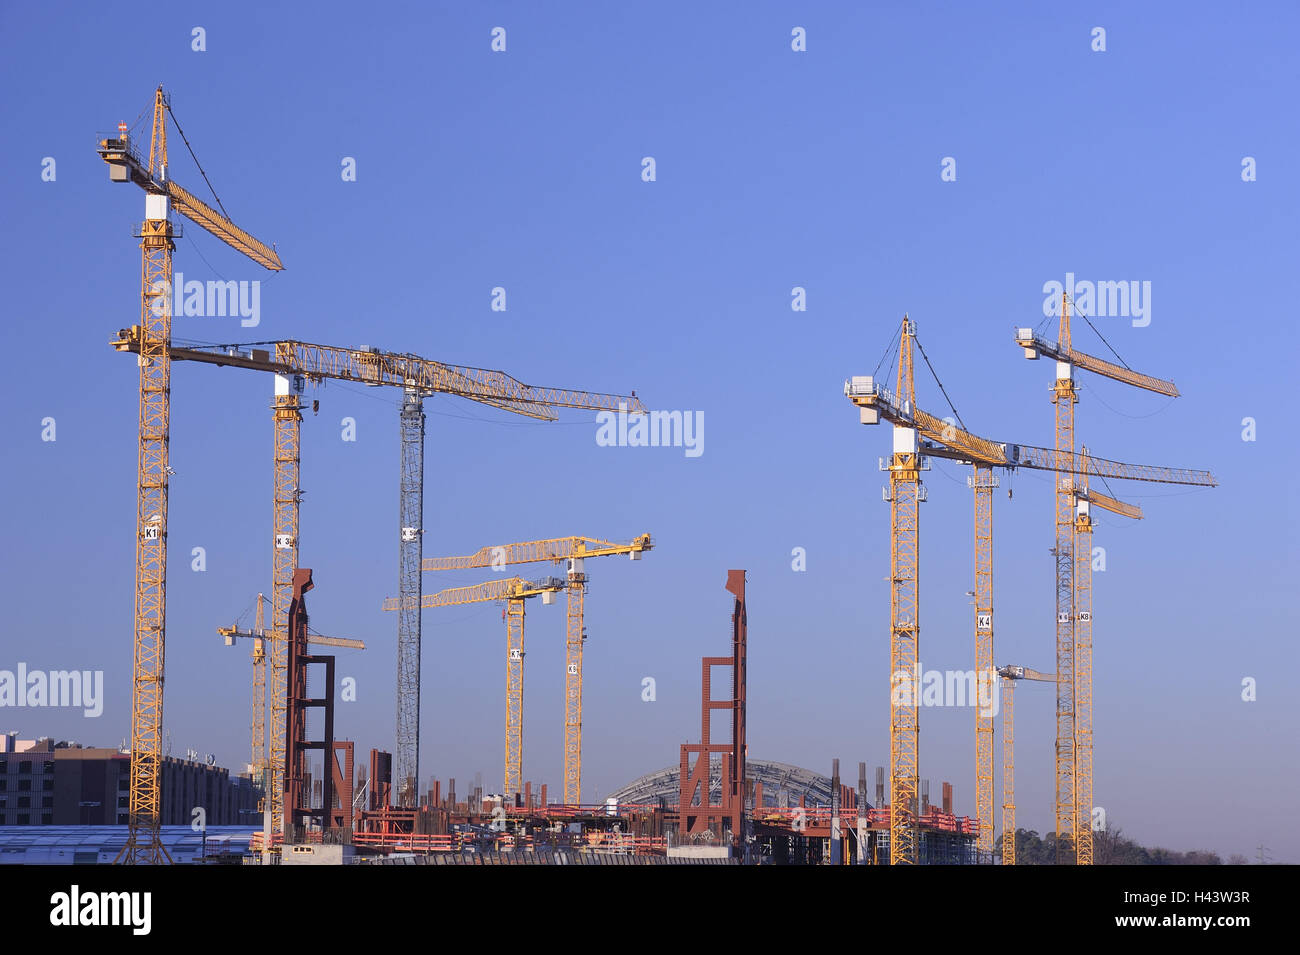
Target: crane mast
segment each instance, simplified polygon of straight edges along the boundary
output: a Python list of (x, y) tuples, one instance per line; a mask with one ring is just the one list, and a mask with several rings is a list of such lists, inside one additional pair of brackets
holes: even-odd
[(1001, 860), (1003, 865), (1016, 865), (1017, 832), (1015, 799), (1014, 720), (1014, 682), (1009, 679), (1001, 679), (1001, 703), (1003, 718), (1003, 757), (1002, 770), (1003, 790), (1002, 813), (1002, 845)]
[(507, 627), (506, 679), (505, 764), (503, 779), (503, 795), (509, 797), (522, 791), (523, 715), (523, 679), (525, 600), (541, 595), (544, 604), (551, 604), (555, 594), (569, 586), (567, 581), (552, 577), (531, 582), (518, 577), (511, 577), (469, 586), (449, 588), (433, 594), (420, 596), (418, 604), (412, 604), (413, 598), (407, 595), (387, 599), (382, 606), (385, 612), (412, 610), (417, 613), (422, 609), (504, 600), (507, 605), (504, 615)]
[(470, 568), (493, 567), (546, 561), (567, 564), (566, 586), (567, 590), (564, 752), (564, 803), (577, 806), (581, 801), (583, 653), (585, 639), (584, 610), (586, 582), (585, 558), (624, 555), (636, 560), (653, 546), (651, 535), (645, 534), (625, 543), (582, 537), (557, 538), (486, 547), (470, 555), (426, 559), (422, 568), (428, 572)]
[(507, 641), (505, 755), (503, 795), (510, 797), (522, 791), (523, 715), (523, 683), (525, 600), (521, 597), (513, 597), (507, 601)]
[[(1079, 477), (1079, 486), (1074, 497), (1075, 522), (1074, 531), (1075, 562), (1074, 579), (1074, 740), (1076, 797), (1074, 807), (1074, 822), (1076, 865), (1093, 865), (1093, 846), (1091, 820), (1093, 800), (1092, 693), (1092, 527), (1088, 494), (1088, 476), (1086, 470)], [(1080, 451), (1086, 457), (1086, 447)]]
[[(926, 499), (919, 473), (927, 467), (926, 456), (942, 457), (973, 465), (968, 483), (974, 492), (975, 518), (975, 654), (977, 685), (992, 683), (993, 638), (992, 509), (993, 468), (1012, 470), (1018, 467), (1056, 472), (1057, 500), (1066, 502), (1055, 553), (1068, 555), (1073, 563), (1077, 502), (1082, 499), (1125, 516), (1140, 517), (1140, 509), (1087, 489), (1088, 474), (1151, 482), (1214, 486), (1210, 472), (1126, 464), (1073, 452), (1073, 383), (1065, 363), (1066, 378), (1057, 385), (1066, 417), (1052, 449), (993, 441), (973, 434), (916, 407), (912, 352), (916, 323), (903, 318), (895, 392), (877, 385), (873, 376), (855, 376), (845, 382), (844, 393), (859, 409), (860, 423), (873, 425), (885, 420), (893, 424), (894, 452), (890, 462), (891, 484), (886, 496), (891, 505), (891, 680), (900, 682), (899, 663), (916, 665), (918, 588), (916, 582), (919, 545), (915, 504)], [(976, 849), (991, 856), (994, 845), (994, 728), (988, 699), (977, 706), (975, 734), (977, 815), (982, 823)], [(908, 773), (916, 768), (916, 713), (904, 695), (891, 693), (891, 788), (908, 797)], [(1069, 664), (1073, 662), (1074, 575), (1072, 571), (1059, 592), (1069, 602), (1065, 621), (1058, 610), (1058, 634), (1068, 634)], [(913, 843), (908, 837), (907, 806), (895, 817), (891, 803), (891, 846), (901, 846), (904, 860)], [(1058, 692), (1058, 719), (1074, 719), (1075, 682), (1071, 674)], [(1058, 776), (1064, 764), (1069, 772), (1068, 790), (1073, 807), (1074, 735), (1071, 721), (1067, 760), (1057, 759)], [(1091, 700), (1090, 678), (1082, 692)], [(1064, 336), (1068, 341), (1068, 312)]]
[[(992, 548), (993, 534), (992, 492), (999, 482), (990, 465), (976, 463), (968, 480), (974, 494), (974, 542), (975, 587), (974, 591), (975, 671), (977, 692), (982, 693), (994, 687), (993, 562)], [(976, 814), (981, 823), (976, 848), (980, 854), (991, 857), (994, 847), (994, 735), (992, 700), (977, 695), (975, 710), (976, 752)]]
[[(916, 429), (896, 424), (893, 429), (893, 450), (889, 467), (889, 499), (891, 516), (890, 657), (891, 687), (904, 680), (910, 692), (891, 692), (890, 731), (890, 864), (917, 864), (919, 847), (915, 821), (919, 808), (919, 736), (918, 715), (919, 697), (919, 505), (926, 497), (920, 474), (923, 466)], [(905, 406), (916, 404), (912, 383), (911, 322), (905, 317), (898, 372), (898, 392)]]
[[(1093, 790), (1092, 728), (1092, 664), (1091, 523), (1087, 518), (1089, 473), (1099, 473), (1088, 460), (1080, 468), (1057, 476), (1055, 503), (1055, 563), (1057, 683), (1056, 804), (1057, 864), (1093, 864), (1091, 825)], [(1058, 342), (1047, 342), (1027, 328), (1016, 329), (1016, 342), (1031, 360), (1043, 355), (1056, 360), (1056, 379), (1053, 391), (1057, 457), (1067, 454), (1074, 462), (1074, 406), (1078, 399), (1072, 374), (1075, 366), (1128, 385), (1171, 397), (1180, 394), (1173, 382), (1142, 374), (1123, 366), (1074, 350), (1071, 338), (1069, 299), (1063, 292)], [(1186, 482), (1213, 485), (1207, 474), (1205, 480)]]
[[(271, 796), (274, 832), (281, 828), (289, 646), (277, 619), (287, 627), (293, 570), (299, 561), (300, 441), (304, 383), (337, 380), (403, 388), (404, 397), (401, 414), (402, 449), (399, 488), (399, 591), (403, 607), (420, 607), (421, 581), (414, 569), (428, 564), (421, 559), (424, 433), (423, 397), (443, 392), (538, 420), (557, 420), (557, 408), (596, 410), (622, 409), (638, 415), (647, 412), (644, 403), (637, 397), (526, 385), (503, 372), (430, 360), (416, 355), (392, 353), (369, 347), (353, 349), (289, 340), (244, 345), (169, 346), (171, 359), (271, 373), (275, 378), (274, 419), (272, 650)], [(417, 612), (402, 610), (398, 622), (397, 707), (397, 763), (399, 799), (414, 804), (418, 777), (420, 624)], [(581, 707), (581, 641), (577, 640), (577, 654), (567, 651), (566, 739), (576, 739), (575, 754), (566, 765), (566, 794), (580, 792)], [(582, 596), (586, 575), (570, 569), (570, 630), (581, 634)], [(120, 330), (112, 343), (117, 351), (139, 353), (143, 341), (140, 326)], [(649, 547), (648, 540), (633, 555)]]
[[(253, 644), (252, 657), (253, 668), (252, 679), (252, 749), (250, 770), (256, 783), (265, 793), (259, 811), (265, 811), (265, 800), (270, 792), (270, 769), (266, 763), (266, 719), (267, 691), (265, 646), (269, 635), (264, 627), (263, 605), (267, 602), (264, 594), (257, 594), (255, 624), (252, 631), (233, 626), (217, 629), (217, 633), (225, 638), (226, 645), (233, 645), (237, 638), (251, 639)], [(363, 641), (310, 634), (307, 639), (308, 645), (366, 649)]]
[[(117, 861), (129, 864), (158, 864), (172, 861), (158, 838), (161, 821), (161, 776), (166, 597), (166, 550), (169, 464), (170, 361), (172, 257), (174, 238), (166, 194), (146, 192), (146, 214), (140, 232), (142, 255), (141, 294), (142, 345), (139, 360), (139, 388), (133, 685), (128, 840)], [(149, 167), (151, 174), (161, 175), (167, 164), (165, 102), (161, 86), (155, 93)]]
[(272, 563), (273, 569), (270, 653), (270, 766), (271, 770), (270, 801), (273, 831), (279, 831), (283, 824), (288, 710), (289, 614), (293, 593), (293, 575), (299, 564), (300, 534), (300, 459), (302, 403), (293, 379), (276, 374), (273, 404), (273, 486)]
[(253, 641), (252, 661), (253, 665), (253, 708), (251, 770), (264, 798), (268, 790), (269, 782), (266, 776), (266, 665), (264, 613), (265, 596), (259, 592), (256, 602), (255, 621), (256, 635)]
[(116, 861), (127, 864), (163, 864), (171, 861), (160, 839), (162, 804), (161, 781), (166, 604), (166, 582), (170, 414), (172, 259), (175, 237), (181, 233), (169, 216), (173, 209), (270, 270), (283, 268), (276, 253), (170, 180), (166, 122), (171, 107), (160, 85), (154, 93), (149, 154), (147, 165), (133, 147), (126, 124), (119, 123), (117, 136), (100, 139), (96, 150), (109, 167), (111, 181), (135, 183), (145, 191), (145, 217), (138, 232), (142, 253), (138, 359), (139, 377), (131, 731), (127, 840)]
[(583, 696), (583, 653), (586, 636), (584, 621), (585, 590), (587, 581), (584, 558), (574, 557), (568, 561), (565, 658), (565, 702), (563, 784), (564, 801), (566, 805), (578, 805), (581, 801), (581, 771)]
[[(1056, 657), (1057, 690), (1056, 709), (1055, 789), (1056, 860), (1059, 865), (1073, 861), (1075, 838), (1075, 736), (1074, 559), (1075, 503), (1071, 473), (1057, 473), (1054, 499), (1055, 513), (1055, 545), (1052, 551), (1055, 563)], [(1077, 398), (1074, 386), (1072, 364), (1058, 360), (1052, 398), (1055, 411), (1055, 449), (1058, 455), (1065, 454), (1074, 457), (1074, 408)], [(1060, 343), (1067, 352), (1070, 347), (1070, 319), (1067, 299), (1063, 294), (1060, 324)]]
[(1017, 835), (1015, 797), (1014, 724), (1014, 688), (1017, 681), (1024, 679), (1056, 683), (1056, 677), (1052, 674), (1046, 675), (1025, 667), (1017, 666), (1004, 666), (996, 670), (1000, 684), (1003, 721), (1003, 813), (1001, 859), (1003, 865), (1017, 865), (1016, 845)]
[(409, 386), (404, 389), (400, 420), (399, 533), (399, 596), (402, 600), (398, 615), (397, 655), (396, 764), (399, 806), (415, 809), (418, 805), (421, 660), (421, 616), (419, 605), (422, 594), (423, 488), (425, 421), (422, 392), (417, 388)]

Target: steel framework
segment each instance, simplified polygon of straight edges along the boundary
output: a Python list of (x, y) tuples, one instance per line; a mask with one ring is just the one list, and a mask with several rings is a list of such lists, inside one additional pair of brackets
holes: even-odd
[[(275, 544), (276, 548), (272, 644), (274, 652), (283, 619), (288, 600), (286, 579), (297, 559), (299, 442), (302, 405), (297, 401), (306, 383), (332, 379), (399, 387), (421, 398), (430, 393), (448, 393), (539, 420), (557, 420), (559, 407), (646, 413), (646, 407), (639, 398), (526, 385), (501, 372), (465, 366), (454, 366), (413, 355), (388, 353), (374, 348), (350, 349), (287, 340), (260, 344), (268, 347), (221, 345), (189, 347), (169, 346), (169, 358), (272, 373), (276, 376)], [(273, 820), (281, 819), (282, 767), (284, 687), (276, 677), (285, 673), (285, 663), (277, 667), (272, 653), (272, 677), (280, 698), (272, 700), (272, 802), (276, 809)], [(406, 760), (412, 774), (418, 773), (418, 698), (413, 707), (408, 704), (397, 719), (415, 745), (406, 745)], [(418, 680), (418, 661), (413, 661), (412, 640), (408, 632), (406, 664), (399, 663), (399, 704), (419, 694), (411, 689), (413, 676)], [(120, 330), (112, 344), (119, 351), (141, 353), (144, 335), (139, 325)], [(281, 549), (292, 549), (292, 561), (281, 567)], [(418, 595), (419, 589), (399, 580), (399, 590)], [(651, 545), (634, 541), (634, 557)], [(578, 734), (580, 742), (580, 668), (578, 676)], [(419, 520), (402, 526), (423, 526)], [(580, 765), (574, 773), (565, 776), (580, 777)], [(418, 466), (422, 486), (422, 464)]]
[(514, 597), (507, 602), (507, 642), (504, 794), (508, 797), (523, 791), (522, 757), (523, 749), (523, 692), (524, 636), (525, 600), (521, 597)]
[(145, 217), (137, 233), (141, 241), (141, 319), (138, 350), (139, 384), (135, 550), (133, 654), (128, 837), (116, 861), (128, 864), (170, 863), (160, 837), (162, 737), (165, 657), (167, 530), (169, 495), (170, 353), (174, 237), (181, 234), (170, 219), (170, 211), (178, 212), (270, 270), (282, 269), (277, 254), (169, 179), (166, 120), (171, 107), (160, 85), (154, 92), (149, 153), (147, 165), (130, 140), (127, 124), (119, 123), (117, 136), (100, 139), (96, 150), (110, 168), (110, 181), (135, 183), (146, 192)]
[[(287, 624), (288, 697), (284, 803), (282, 831), (288, 833), (292, 827), (304, 826), (309, 820), (316, 820), (322, 829), (330, 829), (334, 816), (334, 691), (335, 659), (332, 655), (312, 655), (309, 649), (308, 619), (305, 596), (314, 586), (310, 568), (296, 568), (292, 573), (291, 596)], [(312, 798), (307, 783), (309, 773), (308, 758), (311, 751), (320, 751), (322, 755), (322, 801), (319, 807), (311, 807)], [(307, 669), (308, 665), (324, 665), (325, 671), (321, 697), (309, 696)], [(308, 737), (308, 712), (319, 708), (323, 713), (322, 736), (314, 741)]]
[[(1055, 408), (1057, 459), (1067, 455), (1072, 463), (1071, 474), (1057, 475), (1055, 514), (1057, 544), (1053, 551), (1056, 565), (1058, 715), (1057, 720), (1056, 799), (1057, 863), (1092, 864), (1091, 825), (1093, 778), (1091, 715), (1091, 528), (1081, 540), (1076, 517), (1076, 490), (1081, 487), (1086, 497), (1088, 475), (1115, 476), (1112, 462), (1099, 466), (1097, 460), (1073, 453), (1075, 392), (1072, 369), (1078, 367), (1107, 378), (1173, 398), (1180, 394), (1173, 382), (1138, 373), (1130, 368), (1072, 350), (1069, 299), (1063, 292), (1058, 342), (1045, 341), (1027, 328), (1016, 329), (1016, 342), (1031, 360), (1043, 355), (1056, 360), (1056, 382), (1051, 395)], [(1206, 472), (1171, 472), (1162, 479), (1158, 469), (1145, 469), (1138, 479), (1214, 486), (1213, 478)], [(1087, 623), (1086, 670), (1078, 672), (1080, 623)], [(1087, 543), (1087, 553), (1076, 553), (1075, 547)], [(1104, 495), (1093, 500), (1103, 506)], [(1081, 482), (1070, 480), (1071, 475), (1081, 477)], [(1087, 622), (1081, 620), (1080, 613), (1088, 614)]]
[[(915, 820), (919, 809), (919, 560), (919, 505), (924, 498), (918, 438), (916, 429), (894, 426), (894, 450), (890, 461), (891, 553), (890, 597), (891, 619), (890, 667), (891, 679), (890, 744), (890, 854), (891, 864), (918, 864), (918, 837)], [(912, 333), (909, 319), (905, 318), (898, 362), (898, 394), (914, 407)]]
[(650, 534), (644, 534), (626, 543), (583, 537), (556, 538), (485, 547), (470, 555), (428, 558), (423, 563), (423, 569), (429, 572), (486, 567), (502, 568), (508, 565), (537, 562), (567, 563), (567, 590), (564, 755), (564, 801), (568, 806), (581, 803), (582, 710), (583, 694), (583, 655), (586, 636), (584, 609), (586, 583), (585, 558), (626, 555), (635, 560), (654, 546)]
[[(735, 846), (742, 842), (746, 784), (747, 617), (745, 570), (728, 570), (726, 589), (733, 597), (731, 657), (702, 657), (701, 704), (701, 739), (699, 744), (681, 744), (679, 773), (680, 787), (678, 800), (680, 835), (685, 839), (711, 836), (722, 842), (724, 826), (730, 828), (730, 842)], [(719, 700), (712, 697), (712, 671), (713, 667), (729, 667), (731, 671), (731, 698)], [(716, 710), (728, 711), (731, 719), (730, 738), (726, 743), (712, 741), (711, 727), (712, 713)], [(721, 781), (718, 802), (713, 801), (711, 761), (714, 755), (721, 755)]]
[(976, 815), (980, 823), (977, 852), (991, 857), (994, 847), (994, 716), (991, 695), (995, 686), (993, 605), (992, 492), (999, 482), (988, 465), (975, 464), (969, 482), (974, 492), (975, 510), (974, 532), (975, 580), (974, 602), (975, 614), (975, 681), (977, 697), (975, 703), (976, 757)]
[(564, 750), (564, 778), (563, 791), (565, 804), (575, 805), (581, 802), (581, 773), (583, 694), (583, 655), (586, 632), (584, 621), (586, 578), (583, 558), (570, 558), (567, 580), (566, 643)]
[[(139, 395), (132, 728), (129, 797), (129, 836), (118, 860), (130, 864), (171, 862), (157, 835), (161, 819), (161, 750), (166, 602), (166, 554), (168, 487), (171, 303), (173, 232), (165, 197), (149, 194), (146, 201), (146, 218), (142, 224), (141, 325), (144, 332), (139, 360)], [(167, 165), (165, 103), (161, 86), (155, 93), (149, 170), (159, 170)]]
[(918, 665), (919, 623), (919, 585), (918, 562), (919, 510), (922, 488), (919, 454), (894, 453), (890, 468), (891, 490), (891, 622), (890, 668), (892, 676), (890, 718), (890, 799), (891, 821), (890, 854), (891, 864), (918, 864), (915, 818), (919, 789)]
[[(1056, 861), (1059, 865), (1074, 863), (1075, 821), (1075, 766), (1074, 601), (1074, 537), (1075, 525), (1074, 472), (1057, 473), (1054, 499), (1056, 536), (1053, 554), (1055, 560), (1056, 658), (1057, 691), (1056, 712), (1055, 786)], [(1077, 401), (1071, 364), (1059, 361), (1052, 400), (1055, 410), (1055, 451), (1074, 458), (1074, 406)], [(1070, 319), (1067, 299), (1062, 295), (1061, 346), (1068, 351), (1070, 347)]]
[[(475, 585), (450, 588), (420, 597), (415, 610), (483, 602), (506, 601), (507, 653), (504, 795), (511, 796), (522, 791), (523, 680), (525, 600), (540, 596), (545, 604), (551, 603), (556, 593), (569, 587), (568, 581), (553, 577), (530, 581), (518, 577), (493, 580)], [(398, 611), (413, 605), (410, 597), (385, 599), (383, 611)]]
[(273, 573), (270, 654), (270, 737), (269, 741), (271, 778), (269, 797), (273, 831), (279, 831), (285, 817), (284, 806), (289, 660), (288, 629), (294, 574), (298, 565), (301, 491), (300, 484), (301, 401), (299, 395), (300, 383), (282, 375), (276, 375), (273, 409), (274, 439), (273, 506)]
[[(905, 684), (907, 676), (896, 669), (900, 658), (906, 664), (914, 647), (916, 619), (910, 607), (918, 546), (913, 505), (906, 486), (914, 472), (918, 502), (925, 499), (919, 476), (929, 454), (973, 464), (977, 473), (968, 482), (976, 491), (976, 677), (992, 657), (992, 518), (988, 468), (1056, 470), (1058, 514), (1057, 535), (1058, 595), (1068, 607), (1057, 615), (1058, 645), (1073, 657), (1073, 609), (1072, 576), (1075, 496), (1080, 493), (1075, 475), (1084, 474), (1155, 482), (1214, 486), (1210, 472), (1124, 464), (1073, 452), (1073, 383), (1068, 363), (1058, 361), (1058, 386), (1052, 393), (1058, 404), (1058, 432), (1054, 450), (987, 440), (916, 408), (913, 379), (912, 344), (916, 325), (904, 317), (895, 393), (877, 385), (873, 376), (856, 376), (845, 382), (845, 394), (859, 409), (861, 424), (876, 425), (883, 419), (894, 425), (894, 453), (890, 463), (891, 539), (893, 570), (891, 574), (891, 680)], [(992, 827), (993, 793), (991, 774), (993, 757), (992, 721), (976, 716), (976, 792), (981, 821)], [(915, 750), (914, 711), (909, 712), (907, 694), (895, 694), (891, 704), (891, 754), (898, 754), (905, 775)], [(1056, 766), (1068, 775), (1066, 788), (1073, 806), (1073, 736), (1069, 736)], [(1064, 682), (1069, 691), (1059, 694), (1058, 718), (1068, 723), (1073, 720), (1074, 680)], [(1138, 509), (1094, 492), (1089, 500), (1125, 516), (1137, 516)], [(1038, 339), (1022, 328), (1016, 337), (1030, 357), (1036, 356)], [(905, 854), (911, 846), (906, 839), (891, 839)], [(905, 825), (909, 808), (900, 807), (900, 822)], [(1065, 337), (1068, 341), (1068, 314), (1063, 305)], [(980, 849), (986, 853), (990, 847), (986, 836)], [(891, 788), (898, 775), (891, 770)]]
[(1001, 858), (1004, 865), (1017, 865), (1015, 786), (1014, 726), (1014, 713), (1015, 683), (1021, 680), (1029, 680), (1056, 684), (1057, 680), (1056, 674), (1045, 674), (1027, 667), (1007, 665), (997, 669), (996, 673), (1001, 682), (1003, 725), (1003, 768), (1002, 775), (1003, 809), (1002, 832), (1003, 836)]
[(396, 773), (399, 807), (415, 809), (418, 805), (420, 706), (422, 558), (423, 534), (423, 478), (425, 419), (422, 395), (416, 388), (406, 387), (400, 416), (399, 555), (399, 605), (397, 634), (396, 721)]
[(1003, 719), (1002, 816), (1002, 835), (1001, 859), (1003, 865), (1016, 865), (1016, 829), (1014, 735), (1014, 679), (1001, 679), (1001, 702)]
[[(1093, 798), (1092, 691), (1092, 526), (1088, 496), (1088, 477), (1086, 472), (1080, 475), (1078, 492), (1075, 496), (1076, 519), (1074, 529), (1075, 572), (1074, 577), (1074, 731), (1076, 778), (1073, 827), (1077, 865), (1093, 865), (1093, 844), (1091, 822)], [(1086, 447), (1082, 451), (1086, 458)]]
[(269, 787), (266, 759), (266, 655), (264, 616), (265, 595), (259, 593), (256, 600), (255, 623), (256, 636), (253, 641), (252, 656), (253, 673), (252, 677), (253, 701), (251, 771), (257, 784), (262, 790), (264, 799)]

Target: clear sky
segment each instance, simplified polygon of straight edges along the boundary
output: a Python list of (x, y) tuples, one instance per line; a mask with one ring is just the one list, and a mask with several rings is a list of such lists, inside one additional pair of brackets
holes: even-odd
[[(1011, 329), (1041, 322), (1045, 282), (1149, 281), (1149, 324), (1098, 315), (1093, 323), (1132, 367), (1178, 382), (1175, 401), (1081, 374), (1078, 435), (1099, 456), (1212, 470), (1222, 486), (1206, 491), (1111, 482), (1116, 495), (1144, 506), (1142, 522), (1101, 515), (1095, 537), (1108, 559), (1095, 581), (1096, 804), (1140, 842), (1300, 862), (1296, 725), (1295, 375), (1297, 12), (1292, 4), (1160, 4), (584, 5), (580, 4), (217, 4), (149, 9), (5, 4), (0, 15), (0, 79), (10, 145), (0, 153), (10, 361), (2, 382), (7, 428), (0, 668), (103, 669), (107, 703), (97, 720), (65, 708), (0, 712), (0, 729), (113, 746), (129, 734), (137, 368), (107, 342), (138, 317), (140, 189), (110, 183), (93, 137), (139, 116), (159, 82), (233, 219), (279, 249), (287, 270), (271, 276), (188, 222), (174, 264), (188, 279), (262, 281), (258, 328), (228, 317), (177, 317), (175, 338), (225, 343), (283, 338), (394, 350), (503, 370), (528, 383), (640, 394), (651, 408), (702, 413), (704, 449), (599, 447), (592, 414), (536, 423), (449, 397), (430, 399), (425, 494), (426, 556), (548, 536), (656, 537), (644, 561), (590, 564), (583, 798), (596, 799), (642, 773), (678, 762), (678, 744), (698, 738), (699, 657), (727, 652), (727, 568), (747, 568), (750, 594), (749, 753), (814, 769), (888, 763), (888, 511), (880, 496), (889, 430), (860, 427), (841, 382), (874, 369), (905, 311), (968, 427), (1000, 440), (1052, 445), (1051, 363), (1023, 361)], [(173, 379), (166, 723), (173, 754), (192, 748), (234, 767), (248, 760), (249, 648), (226, 649), (215, 633), (271, 587), (271, 380), (257, 373), (178, 364)], [(303, 425), (302, 564), (314, 568), (313, 627), (368, 642), (363, 654), (340, 651), (342, 675), (357, 679), (358, 701), (339, 705), (338, 732), (367, 749), (392, 747), (395, 619), (379, 606), (397, 588), (397, 393), (330, 383)], [(500, 779), (504, 688), (499, 607), (425, 612), (422, 776)], [(1049, 477), (1024, 471), (996, 498), (996, 660), (1053, 669), (1052, 503)], [(935, 461), (922, 514), (922, 661), (927, 669), (973, 666), (971, 498), (963, 467)], [(533, 605), (528, 616), (524, 777), (561, 787), (564, 610)], [(1052, 689), (1028, 684), (1018, 704), (1019, 824), (1052, 829)], [(958, 811), (973, 814), (973, 712), (955, 707), (922, 710), (921, 775), (955, 783)], [(211, 194), (173, 131), (172, 177), (200, 196)], [(920, 378), (922, 407), (947, 413), (935, 384)], [(487, 579), (482, 571), (426, 580), (426, 589)], [(1109, 354), (1086, 326), (1075, 345)], [(493, 27), (506, 29), (506, 52), (491, 51)], [(793, 548), (806, 548), (807, 571), (792, 571)], [(206, 549), (206, 571), (191, 570), (193, 547)]]

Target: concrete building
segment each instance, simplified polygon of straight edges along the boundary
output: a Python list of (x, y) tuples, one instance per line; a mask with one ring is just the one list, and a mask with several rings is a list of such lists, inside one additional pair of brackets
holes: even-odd
[(31, 825), (52, 824), (55, 800), (55, 778), (54, 743), (52, 739), (21, 740), (14, 734), (2, 734), (0, 738), (0, 825)]
[[(21, 740), (10, 734), (0, 736), (0, 825), (124, 825), (128, 822), (130, 755), (114, 748), (94, 748), (49, 739)], [(165, 757), (162, 768), (163, 825), (191, 825), (195, 807), (204, 808), (207, 826), (260, 825), (258, 803), (262, 794), (247, 775), (231, 776), (227, 769), (195, 761)]]

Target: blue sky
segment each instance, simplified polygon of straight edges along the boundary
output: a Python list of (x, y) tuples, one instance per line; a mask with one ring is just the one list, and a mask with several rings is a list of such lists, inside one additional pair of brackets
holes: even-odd
[[(1096, 803), (1140, 842), (1300, 861), (1289, 795), (1300, 782), (1295, 735), (1295, 445), (1284, 410), (1292, 399), (1296, 251), (1295, 11), (1291, 6), (870, 4), (609, 7), (490, 3), (383, 5), (212, 4), (133, 17), (108, 9), (6, 6), (0, 14), (0, 77), (12, 147), (0, 153), (6, 226), (1, 242), (13, 336), (3, 391), (9, 429), (0, 667), (104, 669), (107, 703), (98, 720), (67, 710), (0, 712), (0, 729), (113, 745), (129, 734), (136, 367), (106, 343), (138, 316), (140, 190), (109, 183), (93, 135), (137, 118), (159, 81), (232, 218), (279, 249), (287, 270), (271, 276), (188, 223), (174, 260), (187, 279), (261, 280), (261, 324), (252, 330), (229, 318), (176, 318), (174, 337), (215, 343), (287, 338), (349, 346), (367, 344), (506, 371), (525, 382), (641, 395), (652, 408), (704, 413), (704, 450), (598, 447), (590, 414), (539, 424), (444, 396), (428, 402), (425, 554), (466, 553), (486, 544), (567, 535), (657, 539), (645, 561), (593, 563), (588, 602), (584, 798), (595, 799), (642, 773), (678, 762), (678, 743), (698, 738), (699, 657), (726, 652), (729, 567), (747, 568), (750, 594), (749, 752), (827, 772), (831, 761), (888, 763), (888, 511), (879, 496), (889, 431), (862, 428), (841, 390), (845, 376), (872, 373), (905, 311), (969, 428), (1002, 440), (1051, 445), (1050, 363), (1022, 361), (1011, 329), (1042, 322), (1043, 283), (1066, 278), (1151, 282), (1151, 324), (1100, 316), (1093, 322), (1132, 367), (1178, 382), (1176, 401), (1082, 375), (1077, 434), (1095, 453), (1118, 460), (1211, 469), (1222, 485), (1212, 490), (1112, 484), (1147, 513), (1137, 524), (1103, 514), (1094, 539), (1108, 559), (1095, 581)], [(248, 760), (249, 660), (214, 635), (271, 585), (271, 380), (250, 372), (179, 365), (174, 368), (166, 719), (174, 754), (193, 748), (236, 767)], [(395, 621), (378, 607), (397, 588), (397, 393), (329, 384), (303, 426), (302, 564), (314, 568), (313, 627), (368, 642), (340, 666), (358, 681), (358, 702), (339, 705), (338, 731), (365, 749), (392, 746)], [(495, 782), (501, 773), (503, 682), (499, 607), (425, 613), (422, 774)], [(1051, 479), (1025, 471), (996, 499), (996, 659), (1052, 669)], [(962, 467), (935, 461), (922, 514), (922, 661), (928, 669), (973, 666), (971, 501)], [(524, 776), (560, 788), (564, 611), (533, 605), (528, 616)], [(1051, 829), (1053, 721), (1050, 687), (1025, 686), (1017, 709), (1019, 824)], [(954, 782), (959, 812), (973, 813), (973, 714), (966, 708), (922, 710), (921, 775)], [(172, 177), (203, 197), (204, 182), (173, 132)], [(922, 407), (947, 410), (932, 380), (917, 379)], [(487, 578), (469, 573), (425, 580), (427, 590)], [(1092, 331), (1080, 330), (1076, 347), (1105, 355)], [(807, 311), (791, 311), (792, 287), (807, 289)], [(507, 52), (490, 51), (495, 26), (507, 29)], [(806, 548), (807, 572), (791, 571), (792, 548)], [(642, 677), (656, 678), (657, 701), (641, 701)], [(807, 52), (791, 51), (793, 27), (806, 28)], [(1242, 182), (1242, 157), (1255, 158), (1258, 181)], [(189, 570), (195, 546), (206, 548), (206, 572)], [(943, 157), (956, 159), (957, 181), (940, 180)], [(43, 418), (56, 418), (57, 441), (41, 441)], [(357, 441), (342, 441), (342, 418), (356, 418)], [(507, 289), (507, 311), (489, 308), (496, 286)], [(1258, 680), (1257, 701), (1241, 700), (1244, 678)], [(193, 27), (206, 29), (206, 52), (191, 50)], [(656, 182), (641, 180), (644, 156), (655, 157)]]

